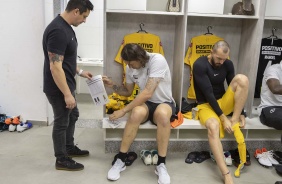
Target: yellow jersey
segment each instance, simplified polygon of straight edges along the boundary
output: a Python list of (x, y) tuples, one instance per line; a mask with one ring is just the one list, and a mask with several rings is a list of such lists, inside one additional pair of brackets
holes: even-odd
[(224, 40), (224, 39), (219, 37), (215, 35), (201, 35), (199, 36), (193, 37), (190, 42), (187, 53), (186, 54), (184, 59), (184, 63), (190, 66), (190, 84), (187, 95), (187, 98), (192, 99), (196, 99), (194, 88), (193, 75), (192, 70), (194, 62), (200, 57), (203, 56), (208, 56), (210, 53), (213, 46), (217, 41)]

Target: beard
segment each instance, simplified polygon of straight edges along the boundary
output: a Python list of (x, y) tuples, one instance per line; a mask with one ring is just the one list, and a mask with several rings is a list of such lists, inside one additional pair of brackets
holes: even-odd
[(212, 56), (211, 58), (211, 62), (212, 66), (216, 69), (219, 69), (220, 68), (222, 64), (218, 63), (215, 63), (215, 62)]

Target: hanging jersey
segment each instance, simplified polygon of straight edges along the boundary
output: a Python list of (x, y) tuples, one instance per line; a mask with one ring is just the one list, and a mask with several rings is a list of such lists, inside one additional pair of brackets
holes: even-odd
[(254, 97), (256, 98), (260, 98), (262, 83), (263, 76), (264, 72), (268, 66), (275, 64), (279, 64), (282, 59), (282, 39), (275, 39), (263, 38), (261, 44), (260, 56), (259, 61), (257, 73), (256, 84), (255, 88), (255, 92)]
[(209, 55), (213, 46), (217, 41), (224, 40), (224, 39), (215, 35), (202, 35), (194, 37), (193, 37), (190, 42), (190, 44), (187, 52), (184, 59), (184, 63), (190, 66), (190, 84), (187, 95), (187, 98), (192, 99), (196, 99), (194, 87), (193, 76), (192, 70), (194, 62), (200, 57)]
[[(125, 81), (126, 65), (122, 60), (121, 56), (121, 52), (124, 46), (129, 43), (135, 43), (139, 45), (147, 51), (147, 52), (152, 53), (159, 53), (163, 55), (164, 57), (164, 53), (160, 38), (159, 36), (149, 33), (133, 33), (125, 36), (121, 45), (115, 58), (115, 61), (123, 65), (123, 81)], [(135, 85), (133, 92), (131, 96), (131, 97), (135, 97), (139, 92), (139, 89), (137, 85)]]

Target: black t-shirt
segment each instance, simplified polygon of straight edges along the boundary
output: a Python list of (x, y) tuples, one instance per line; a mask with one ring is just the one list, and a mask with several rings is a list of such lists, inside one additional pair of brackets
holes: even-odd
[(44, 63), (44, 84), (43, 89), (44, 93), (49, 95), (60, 94), (61, 92), (55, 83), (50, 70), (50, 61), (48, 55), (48, 51), (56, 54), (65, 56), (62, 65), (62, 67), (65, 73), (67, 83), (71, 92), (75, 92), (74, 91), (76, 87), (76, 83), (75, 79), (77, 63), (76, 64), (77, 54), (77, 41), (75, 33), (70, 25), (59, 15), (47, 26), (44, 32), (43, 39), (43, 44), (44, 58), (45, 56)]
[(256, 82), (254, 98), (260, 98), (260, 94), (261, 90), (263, 75), (266, 68), (269, 62), (270, 62), (271, 65), (280, 63), (280, 62), (282, 59), (282, 39), (277, 39), (263, 38), (261, 44), (260, 56), (259, 61), (257, 73), (257, 77)]
[(229, 85), (234, 77), (235, 75), (234, 67), (232, 61), (231, 61), (227, 59), (220, 68), (214, 68), (209, 62), (207, 57), (203, 55), (203, 57), (198, 58), (195, 62), (193, 66), (193, 75), (195, 91), (196, 97), (198, 104), (209, 103), (217, 115), (219, 116), (223, 113), (219, 106), (217, 102), (218, 99), (222, 98), (225, 92), (224, 81), (226, 80), (227, 84)]

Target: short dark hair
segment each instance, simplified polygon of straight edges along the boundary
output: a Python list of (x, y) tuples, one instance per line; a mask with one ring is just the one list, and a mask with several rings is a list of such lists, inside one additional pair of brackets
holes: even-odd
[(70, 0), (67, 5), (66, 9), (64, 10), (67, 12), (69, 12), (77, 8), (79, 9), (80, 13), (81, 14), (87, 11), (87, 10), (92, 11), (94, 7), (92, 3), (91, 4), (90, 0)]
[(228, 43), (226, 41), (222, 40), (218, 41), (214, 44), (212, 48), (213, 52), (215, 52), (220, 48), (222, 48), (224, 53), (226, 54), (229, 50), (230, 52), (230, 47)]
[(149, 58), (149, 57), (146, 52), (140, 45), (132, 43), (130, 43), (125, 45), (121, 52), (121, 58), (126, 61), (130, 62), (131, 61), (138, 61), (143, 65), (141, 66), (145, 66), (145, 63), (148, 62)]

